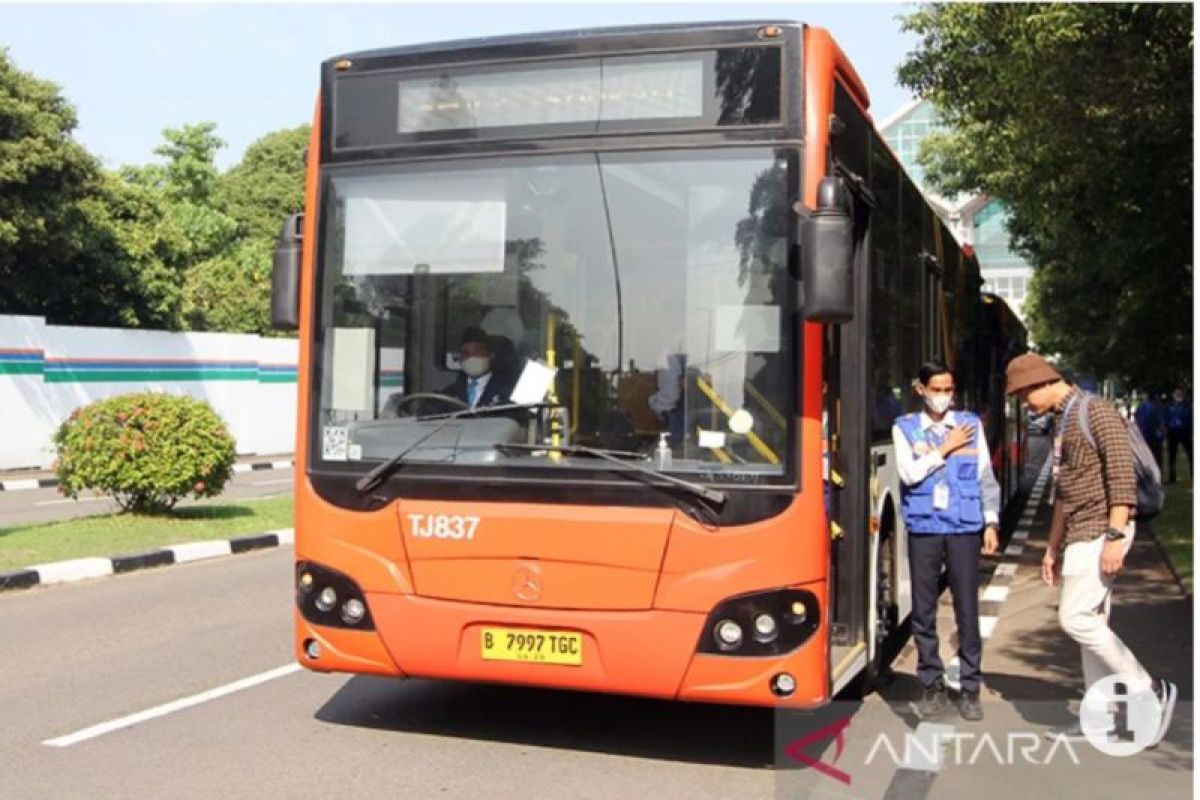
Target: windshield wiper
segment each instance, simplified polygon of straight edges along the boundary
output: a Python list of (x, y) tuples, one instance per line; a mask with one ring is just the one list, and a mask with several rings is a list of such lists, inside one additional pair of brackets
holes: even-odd
[(356, 482), (355, 486), (360, 494), (364, 494), (376, 488), (400, 466), (405, 456), (417, 448), (447, 426), (450, 422), (460, 418), (482, 416), (508, 411), (524, 409), (534, 409), (542, 407), (555, 407), (560, 404), (538, 402), (533, 403), (493, 405), (471, 408), (467, 408), (448, 413), (411, 418), (413, 422), (436, 421), (440, 419), (440, 423), (386, 461), (374, 468)]
[(588, 455), (621, 466), (621, 472), (628, 473), (627, 466), (637, 471), (679, 487), (715, 506), (719, 510), (724, 504), (727, 496), (724, 492), (672, 476), (638, 462), (624, 459), (645, 458), (642, 454), (626, 451), (606, 450), (579, 445), (533, 445), (503, 443), (495, 445), (499, 449), (509, 449), (531, 451), (556, 451), (570, 455), (575, 454)]

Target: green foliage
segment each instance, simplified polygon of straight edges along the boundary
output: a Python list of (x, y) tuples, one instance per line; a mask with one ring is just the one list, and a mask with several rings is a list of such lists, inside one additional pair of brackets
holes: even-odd
[(56, 431), (53, 438), (57, 451), (56, 471), (62, 492), (71, 499), (87, 488), (112, 496), (123, 510), (138, 513), (164, 513), (189, 493), (196, 498), (218, 496), (231, 476), (236, 453), (234, 441), (222, 419), (207, 403), (190, 397), (150, 393), (135, 393), (103, 399), (76, 410)]
[(1193, 10), (1187, 4), (937, 4), (924, 6), (906, 18), (905, 27), (923, 38), (899, 71), (901, 82), (935, 105), (953, 132), (929, 139), (921, 154), (931, 180), (943, 193), (982, 192), (999, 199), (1010, 209), (1013, 246), (1036, 267), (1028, 308), (1035, 340), (1042, 351), (1057, 352), (1080, 371), (1139, 383), (1174, 385), (1190, 373), (1192, 346), (1192, 240)]
[(269, 133), (249, 145), (240, 163), (223, 175), (216, 189), (216, 200), (219, 207), (237, 223), (239, 234), (261, 241), (275, 242), (279, 235), (285, 215), (304, 210), (304, 151), (308, 144), (311, 131), (308, 124)]
[(76, 125), (75, 111), (55, 85), (18, 70), (0, 48), (0, 313), (42, 315), (57, 324), (98, 325), (269, 333), (269, 275), (273, 248), (285, 215), (303, 208), (304, 170), (302, 154), (309, 138), (309, 125), (270, 133), (250, 145), (241, 163), (223, 175), (214, 160), (223, 143), (212, 121), (164, 129), (156, 163), (126, 166), (110, 173), (70, 136)]

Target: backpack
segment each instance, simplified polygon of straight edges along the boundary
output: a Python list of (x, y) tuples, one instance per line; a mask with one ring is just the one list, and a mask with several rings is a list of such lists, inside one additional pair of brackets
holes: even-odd
[[(1125, 421), (1127, 432), (1132, 453), (1136, 482), (1136, 514), (1139, 521), (1147, 521), (1162, 511), (1165, 501), (1165, 495), (1162, 483), (1161, 472), (1152, 452), (1135, 421)], [(1090, 428), (1087, 408), (1092, 395), (1084, 393), (1080, 411), (1080, 426), (1084, 435), (1093, 449), (1097, 449), (1097, 444)]]

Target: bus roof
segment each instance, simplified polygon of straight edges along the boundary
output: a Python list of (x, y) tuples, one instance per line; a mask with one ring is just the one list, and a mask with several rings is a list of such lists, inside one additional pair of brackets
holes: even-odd
[(348, 53), (327, 59), (325, 64), (331, 64), (342, 59), (371, 59), (410, 55), (439, 53), (482, 48), (519, 46), (525, 44), (562, 42), (593, 37), (643, 35), (650, 36), (663, 33), (671, 33), (747, 29), (771, 25), (800, 28), (806, 27), (804, 23), (787, 20), (730, 20), (722, 21), (654, 24), (575, 29), (481, 37), (416, 44)]

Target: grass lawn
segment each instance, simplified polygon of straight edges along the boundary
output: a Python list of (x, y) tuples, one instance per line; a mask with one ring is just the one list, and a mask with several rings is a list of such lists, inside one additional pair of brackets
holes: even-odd
[(293, 523), (293, 498), (288, 496), (257, 500), (247, 500), (183, 507), (162, 516), (109, 515), (88, 517), (49, 523), (0, 527), (0, 571), (9, 571), (37, 564), (84, 557), (125, 555), (191, 541), (221, 539), (291, 527)]
[(1193, 478), (1186, 457), (1180, 452), (1178, 459), (1178, 483), (1166, 483), (1166, 499), (1163, 512), (1149, 524), (1166, 550), (1173, 564), (1190, 591), (1194, 591), (1193, 572), (1193, 538), (1194, 530), (1193, 507)]

